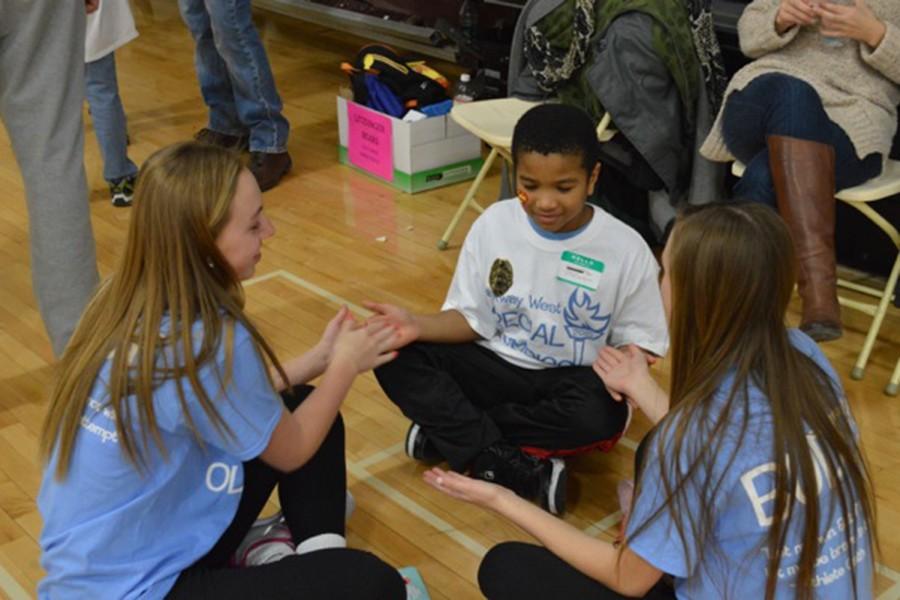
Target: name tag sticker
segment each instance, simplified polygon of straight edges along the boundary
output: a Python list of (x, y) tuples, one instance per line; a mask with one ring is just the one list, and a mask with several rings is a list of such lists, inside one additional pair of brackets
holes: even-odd
[(569, 251), (564, 251), (561, 256), (560, 264), (556, 279), (590, 290), (595, 291), (598, 287), (600, 281), (600, 277), (603, 272), (605, 267), (603, 262), (592, 258)]

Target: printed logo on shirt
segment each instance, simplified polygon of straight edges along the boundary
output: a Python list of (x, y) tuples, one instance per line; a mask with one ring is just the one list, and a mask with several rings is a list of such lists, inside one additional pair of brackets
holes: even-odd
[[(854, 506), (853, 512), (845, 522), (844, 516), (839, 516), (830, 523), (826, 532), (819, 536), (820, 554), (816, 560), (816, 572), (813, 582), (814, 587), (826, 586), (841, 580), (850, 573), (851, 562), (854, 568), (867, 558), (867, 551), (862, 541), (868, 532), (861, 516), (861, 508), (858, 501)], [(774, 479), (775, 463), (769, 462), (750, 469), (741, 475), (740, 482), (753, 510), (758, 525), (763, 531), (772, 526), (775, 495)], [(830, 490), (834, 483), (823, 475), (827, 472), (824, 454), (814, 435), (808, 433), (807, 440), (811, 448), (818, 496), (822, 496), (823, 490)], [(782, 551), (782, 563), (778, 570), (778, 579), (787, 579), (795, 577), (799, 570), (797, 564), (802, 548), (802, 543), (784, 545)], [(799, 485), (795, 492), (796, 499), (802, 506), (807, 502)], [(761, 551), (768, 558), (768, 548), (762, 547)], [(853, 545), (853, 557), (849, 556), (851, 541)]]
[[(525, 298), (510, 295), (495, 299), (492, 309), (501, 339), (505, 345), (522, 354), (550, 366), (570, 366), (582, 364), (585, 344), (601, 338), (607, 331), (611, 317), (610, 313), (602, 314), (600, 303), (592, 303), (590, 294), (582, 289), (574, 289), (565, 305), (546, 302), (543, 297), (529, 294), (525, 306)], [(551, 315), (562, 315), (565, 325), (560, 324), (558, 318), (540, 322), (533, 321), (526, 310)], [(561, 349), (571, 347), (571, 360), (560, 357)]]
[[(81, 417), (80, 423), (80, 427), (90, 434), (99, 438), (102, 444), (111, 443), (118, 444), (118, 434), (115, 428), (115, 412), (110, 406), (105, 406), (93, 398), (89, 398), (88, 403), (88, 407), (93, 413), (90, 417), (86, 414)], [(107, 420), (106, 427), (94, 421), (93, 418), (101, 416)]]
[(230, 495), (239, 494), (243, 491), (243, 485), (237, 483), (239, 474), (240, 465), (234, 464), (230, 465), (223, 462), (214, 462), (207, 468), (205, 479), (205, 484), (208, 489), (215, 493), (225, 492)]

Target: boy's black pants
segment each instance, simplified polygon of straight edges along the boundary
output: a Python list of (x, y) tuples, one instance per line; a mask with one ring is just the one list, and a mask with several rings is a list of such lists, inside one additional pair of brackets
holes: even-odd
[(568, 367), (533, 370), (517, 367), (475, 343), (455, 344), (437, 344), (418, 342), (401, 349), (397, 358), (375, 370), (376, 377), (387, 395), (409, 419), (420, 425), (438, 450), (454, 470), (463, 471), (482, 449), (500, 440), (519, 446), (528, 446), (551, 450), (571, 450), (614, 439), (622, 432), (627, 418), (627, 404), (612, 399), (600, 379), (590, 367)]

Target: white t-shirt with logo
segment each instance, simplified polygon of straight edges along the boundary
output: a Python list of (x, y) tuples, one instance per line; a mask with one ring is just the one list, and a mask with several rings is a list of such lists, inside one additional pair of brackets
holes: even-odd
[(634, 230), (595, 206), (591, 221), (576, 232), (561, 235), (545, 232), (532, 222), (517, 199), (495, 202), (476, 220), (464, 242), (443, 310), (458, 310), (483, 339), (478, 342), (514, 365), (531, 369), (591, 365), (602, 346), (633, 344), (660, 356), (667, 353), (668, 331), (658, 283), (658, 266), (648, 246)]
[[(62, 482), (54, 479), (55, 454), (45, 471), (37, 503), (45, 524), (40, 538), (41, 564), (47, 574), (38, 586), (38, 598), (119, 598), (164, 599), (180, 573), (210, 550), (234, 518), (243, 489), (243, 462), (259, 456), (266, 447), (283, 411), (283, 403), (267, 379), (266, 366), (253, 345), (249, 332), (238, 323), (234, 333), (232, 378), (222, 397), (216, 372), (226, 364), (224, 347), (219, 348), (215, 360), (201, 369), (198, 377), (233, 436), (220, 432), (207, 416), (186, 380), (184, 384), (186, 408), (205, 445), (205, 450), (195, 441), (177, 395), (174, 379), (165, 382), (153, 393), (156, 418), (167, 456), (163, 456), (151, 443), (144, 472), (139, 472), (126, 459), (120, 447), (112, 409), (106, 408), (110, 360), (105, 364), (95, 384), (81, 422), (68, 475)], [(199, 324), (193, 330), (199, 347), (202, 331)]]
[(124, 45), (138, 36), (133, 17), (128, 0), (102, 0), (97, 10), (87, 15), (86, 22), (85, 55), (85, 62), (92, 62), (100, 59)]

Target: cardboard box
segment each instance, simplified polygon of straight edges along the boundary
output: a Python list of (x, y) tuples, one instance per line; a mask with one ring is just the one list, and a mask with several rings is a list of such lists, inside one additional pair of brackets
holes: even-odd
[(407, 193), (414, 193), (470, 179), (477, 174), (483, 163), (480, 140), (459, 126), (447, 115), (432, 117), (411, 123), (378, 112), (339, 96), (337, 102), (339, 133), (339, 160), (376, 177)]

